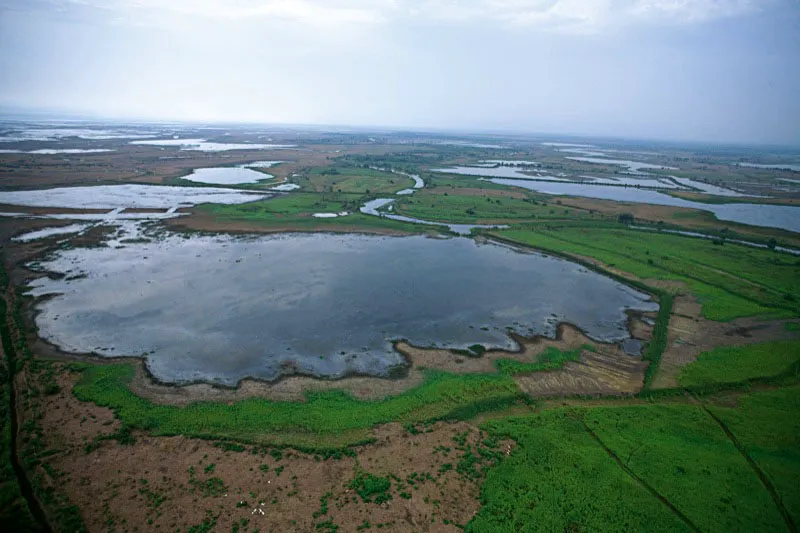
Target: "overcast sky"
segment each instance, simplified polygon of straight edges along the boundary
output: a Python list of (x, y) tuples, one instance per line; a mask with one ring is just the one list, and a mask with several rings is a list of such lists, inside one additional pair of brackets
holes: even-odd
[(800, 1), (791, 0), (0, 0), (0, 106), (32, 108), (134, 118), (337, 124), (541, 132), (688, 140), (800, 143)]

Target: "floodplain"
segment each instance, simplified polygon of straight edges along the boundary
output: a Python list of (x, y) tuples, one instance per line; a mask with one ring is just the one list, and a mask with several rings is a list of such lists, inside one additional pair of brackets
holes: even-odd
[(752, 161), (732, 162), (729, 150), (588, 139), (421, 135), (414, 137), (316, 131), (273, 130), (267, 143), (247, 128), (159, 131), (159, 126), (96, 125), (73, 130), (18, 124), (9, 129), (0, 158), (0, 237), (3, 243), (2, 308), (4, 468), (0, 482), (1, 519), (20, 531), (540, 531), (651, 530), (676, 531), (797, 531), (800, 496), (794, 482), (800, 473), (800, 289), (796, 154), (746, 152)]

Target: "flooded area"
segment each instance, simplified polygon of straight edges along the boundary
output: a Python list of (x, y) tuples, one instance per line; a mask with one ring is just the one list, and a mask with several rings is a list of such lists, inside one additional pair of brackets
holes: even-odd
[(83, 209), (170, 208), (195, 205), (203, 203), (214, 203), (233, 204), (249, 202), (264, 198), (267, 195), (222, 188), (204, 187), (186, 187), (128, 184), (116, 185), (81, 187), (66, 187), (21, 191), (0, 191), (0, 203), (23, 206)]
[(800, 172), (800, 164), (765, 164), (743, 163), (736, 163), (737, 166), (744, 167), (767, 169), (786, 170), (796, 172)]
[(526, 169), (522, 170), (517, 166), (478, 167), (470, 166), (454, 166), (456, 167), (432, 169), (431, 170), (435, 172), (473, 176), (492, 177), (519, 179), (534, 179), (546, 181), (571, 181), (566, 179), (550, 176), (540, 172), (536, 174), (530, 174), (534, 169)]
[(129, 144), (138, 145), (156, 146), (167, 147), (178, 147), (184, 151), (194, 151), (213, 152), (233, 150), (254, 150), (294, 148), (296, 145), (269, 144), (251, 143), (226, 143), (210, 142), (205, 139), (197, 138), (199, 139), (176, 139), (154, 140), (145, 140), (133, 141)]
[[(272, 175), (254, 170), (243, 165), (239, 167), (219, 167), (196, 169), (190, 175), (184, 176), (181, 179), (195, 182), (222, 185), (229, 185), (254, 183), (275, 178)], [(252, 167), (255, 168), (263, 168), (261, 167)]]
[(0, 154), (22, 154), (45, 155), (72, 154), (87, 154), (111, 152), (115, 150), (109, 149), (41, 149), (25, 151), (25, 150), (4, 149), (0, 149)]
[(379, 198), (367, 202), (360, 208), (360, 212), (370, 215), (388, 218), (394, 220), (434, 226), (441, 226), (446, 227), (452, 232), (459, 235), (469, 235), (474, 228), (492, 228), (501, 229), (509, 227), (505, 225), (458, 224), (439, 222), (419, 219), (391, 213), (391, 212), (395, 198)]
[(640, 173), (642, 169), (676, 170), (678, 168), (627, 160), (623, 160), (609, 159), (597, 157), (578, 157), (570, 156), (564, 158), (570, 160), (594, 164), (613, 165), (626, 167), (630, 173)]
[(65, 275), (59, 279), (44, 277), (33, 282), (32, 295), (58, 295), (39, 302), (36, 321), (42, 337), (66, 351), (111, 356), (146, 356), (148, 369), (160, 380), (176, 384), (201, 380), (233, 386), (244, 377), (272, 380), (292, 373), (334, 378), (350, 374), (389, 376), (407, 363), (393, 348), (391, 340), (406, 339), (414, 345), (462, 348), (478, 343), (490, 347), (516, 349), (507, 329), (526, 335), (554, 335), (558, 322), (572, 322), (596, 340), (621, 341), (628, 338), (626, 309), (656, 310), (648, 296), (565, 260), (464, 238), (380, 237), (357, 235), (301, 234), (288, 236), (253, 237), (199, 236), (188, 238), (171, 234), (146, 242), (97, 248), (60, 250), (36, 267)]
[(71, 225), (46, 228), (25, 233), (11, 239), (17, 242), (28, 242), (58, 235), (68, 235), (82, 232), (88, 228), (90, 224), (69, 224)]
[(736, 197), (747, 196), (753, 196), (751, 195), (746, 195), (733, 190), (715, 185), (705, 183), (690, 179), (691, 178), (683, 178), (672, 176), (669, 178), (683, 185), (696, 189), (704, 193), (720, 196)]
[(51, 127), (13, 127), (0, 134), (0, 142), (57, 141), (72, 138), (87, 140), (143, 139), (158, 136), (156, 132), (122, 128), (117, 129), (95, 128)]
[(279, 164), (284, 163), (284, 161), (257, 161), (253, 162), (237, 165), (241, 168), (270, 168)]
[(490, 179), (494, 183), (520, 187), (547, 194), (584, 197), (627, 202), (635, 202), (698, 209), (712, 212), (718, 219), (759, 226), (777, 228), (800, 232), (800, 207), (764, 204), (731, 203), (727, 204), (709, 204), (689, 201), (652, 190), (624, 187), (615, 187), (599, 185), (585, 185), (577, 183), (552, 183), (536, 181), (512, 179)]

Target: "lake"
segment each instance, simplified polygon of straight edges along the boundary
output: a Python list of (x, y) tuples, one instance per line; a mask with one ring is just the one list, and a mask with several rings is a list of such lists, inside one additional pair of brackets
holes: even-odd
[(698, 209), (713, 212), (718, 219), (759, 226), (779, 228), (800, 233), (800, 207), (778, 205), (738, 203), (720, 204), (709, 204), (689, 201), (651, 190), (628, 187), (617, 187), (598, 185), (586, 185), (575, 183), (557, 183), (512, 179), (503, 179), (493, 178), (488, 181), (498, 184), (520, 187), (547, 194), (573, 196), (628, 202), (633, 202)]
[(192, 151), (215, 152), (233, 150), (257, 150), (293, 148), (297, 145), (266, 144), (252, 143), (226, 143), (210, 142), (205, 139), (165, 139), (161, 140), (151, 140), (133, 141), (129, 144), (136, 145), (142, 145), (166, 147), (178, 147), (184, 151)]
[(196, 182), (220, 185), (228, 185), (253, 183), (274, 178), (274, 176), (241, 166), (239, 167), (217, 167), (196, 169), (190, 174), (181, 178), (185, 180)]
[(109, 247), (59, 250), (40, 264), (45, 270), (65, 275), (59, 279), (44, 277), (33, 282), (31, 295), (59, 295), (37, 302), (39, 336), (69, 352), (117, 356), (146, 356), (147, 367), (158, 380), (174, 383), (204, 381), (232, 386), (245, 377), (273, 380), (285, 375), (300, 374), (334, 378), (352, 374), (388, 376), (407, 363), (392, 347), (392, 339), (406, 339), (414, 345), (462, 348), (478, 342), (488, 347), (515, 348), (507, 327), (526, 335), (554, 335), (557, 322), (571, 322), (597, 340), (620, 341), (628, 338), (626, 309), (655, 310), (658, 306), (644, 294), (568, 261), (465, 238), (387, 237), (356, 235), (310, 234), (252, 237), (212, 236), (185, 237), (169, 234), (149, 241), (123, 245), (121, 237)]
[(231, 189), (208, 187), (190, 187), (126, 184), (124, 185), (106, 185), (11, 191), (0, 191), (0, 203), (23, 206), (83, 209), (173, 208), (208, 203), (238, 204), (258, 200), (269, 196), (264, 194), (257, 194)]

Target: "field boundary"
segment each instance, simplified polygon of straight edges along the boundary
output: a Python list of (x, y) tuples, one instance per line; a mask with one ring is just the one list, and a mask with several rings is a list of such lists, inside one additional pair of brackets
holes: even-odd
[(683, 513), (653, 487), (641, 478), (629, 467), (624, 463), (614, 451), (610, 449), (588, 425), (584, 420), (580, 420), (587, 432), (608, 455), (612, 459), (613, 459), (622, 470), (649, 492), (669, 509), (674, 514), (684, 522), (692, 531), (699, 532), (699, 528)]
[(707, 415), (716, 422), (745, 460), (757, 476), (769, 494), (781, 515), (786, 525), (790, 532), (796, 533), (797, 529), (791, 516), (785, 506), (780, 496), (766, 474), (748, 452), (728, 426), (703, 403), (699, 401), (696, 397), (692, 396)]

